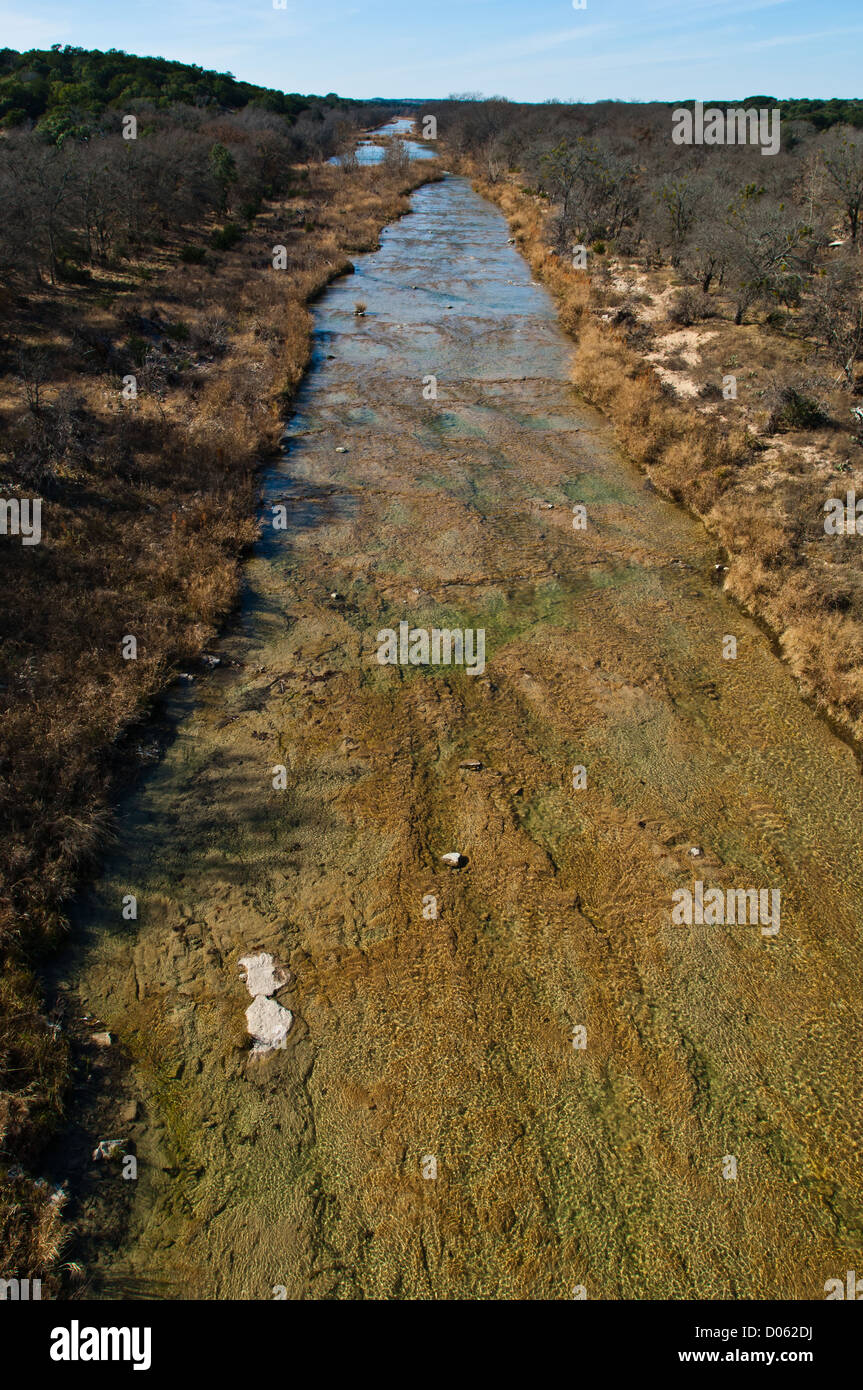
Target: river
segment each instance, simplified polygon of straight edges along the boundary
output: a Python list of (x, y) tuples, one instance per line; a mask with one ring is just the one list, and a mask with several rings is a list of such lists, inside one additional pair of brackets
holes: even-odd
[[(698, 522), (658, 496), (615, 447), (608, 425), (569, 386), (572, 345), (509, 239), (504, 217), (455, 176), (416, 192), (412, 211), (317, 302), (315, 352), (280, 465), (266, 474), (265, 534), (247, 567), (241, 616), (215, 649), (222, 662), (211, 677), (177, 689), (170, 711), (177, 730), (164, 758), (122, 808), (118, 845), (79, 912), (67, 984), (82, 1009), (111, 1029), (131, 1061), (123, 1084), (139, 1103), (121, 1135), (139, 1156), (127, 1232), (97, 1243), (90, 1272), (98, 1296), (372, 1298), (823, 1298), (824, 1281), (861, 1267), (861, 965), (863, 788), (854, 755), (809, 708), (765, 637), (720, 592), (715, 545)], [(285, 1050), (250, 1058), (239, 957), (272, 952), (292, 971), (279, 1000), (295, 1015)], [(378, 632), (401, 624), (486, 632), (485, 669), (378, 664)], [(696, 885), (781, 892), (780, 928), (672, 922), (672, 893)], [(122, 921), (120, 903), (134, 893), (138, 920)], [(286, 530), (268, 523), (285, 506)]]

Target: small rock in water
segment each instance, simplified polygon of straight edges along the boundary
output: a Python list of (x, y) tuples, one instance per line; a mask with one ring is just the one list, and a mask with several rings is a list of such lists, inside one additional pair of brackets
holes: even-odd
[(274, 999), (259, 995), (248, 1008), (246, 1012), (248, 1031), (253, 1040), (252, 1055), (260, 1055), (282, 1047), (293, 1022), (292, 1014)]
[(464, 861), (464, 857), (458, 852), (446, 852), (441, 857), (442, 861), (451, 867), (456, 868), (460, 866)]

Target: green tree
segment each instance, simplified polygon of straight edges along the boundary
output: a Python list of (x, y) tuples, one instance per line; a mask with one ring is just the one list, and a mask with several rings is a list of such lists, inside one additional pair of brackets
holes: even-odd
[(211, 148), (209, 158), (210, 170), (220, 190), (219, 213), (224, 214), (228, 211), (230, 202), (230, 189), (232, 184), (236, 183), (238, 177), (235, 159), (228, 149), (220, 142), (216, 142)]

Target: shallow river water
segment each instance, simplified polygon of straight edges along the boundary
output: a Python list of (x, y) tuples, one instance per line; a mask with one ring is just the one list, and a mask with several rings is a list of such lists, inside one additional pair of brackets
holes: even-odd
[[(504, 218), (455, 176), (415, 193), (412, 211), (316, 305), (316, 348), (281, 465), (266, 475), (266, 508), (287, 507), (287, 530), (267, 528), (247, 571), (242, 616), (217, 647), (222, 666), (175, 697), (176, 738), (122, 812), (117, 849), (80, 912), (69, 984), (82, 1009), (111, 1029), (131, 1061), (125, 1084), (138, 1102), (135, 1121), (112, 1121), (139, 1158), (126, 1234), (98, 1244), (90, 1272), (101, 1296), (309, 1297), (641, 1298), (814, 1298), (863, 1259), (861, 968), (863, 787), (854, 755), (808, 707), (766, 640), (712, 582), (716, 549), (699, 523), (657, 496), (614, 447), (607, 424), (568, 385), (571, 345), (509, 238)], [(295, 1015), (285, 1050), (250, 1058), (239, 957), (265, 950), (292, 971), (278, 1000)], [(410, 626), (485, 630), (485, 671), (377, 663), (377, 633)], [(672, 893), (695, 886), (780, 890), (780, 928), (672, 922)], [(121, 920), (121, 898), (136, 894), (138, 921)], [(440, 858), (451, 850), (466, 860), (453, 871)]]
[[(400, 117), (386, 123), (375, 130), (372, 135), (382, 137), (396, 137), (410, 160), (420, 160), (437, 158), (437, 153), (432, 145), (406, 137), (415, 130), (415, 122), (412, 118)], [(358, 142), (353, 152), (357, 162), (361, 165), (371, 165), (381, 163), (385, 157), (387, 145), (376, 143), (373, 138), (362, 138)], [(332, 164), (340, 164), (343, 156), (335, 155), (328, 162)]]

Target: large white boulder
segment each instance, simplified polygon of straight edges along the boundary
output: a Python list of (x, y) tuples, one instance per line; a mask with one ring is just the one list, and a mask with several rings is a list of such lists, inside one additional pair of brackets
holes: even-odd
[(259, 1055), (284, 1047), (287, 1035), (292, 1025), (293, 1019), (291, 1012), (283, 1007), (274, 999), (259, 995), (253, 1001), (246, 1011), (248, 1031), (253, 1040), (252, 1055)]

